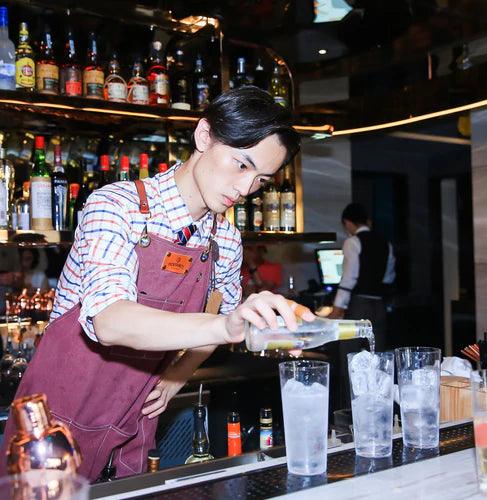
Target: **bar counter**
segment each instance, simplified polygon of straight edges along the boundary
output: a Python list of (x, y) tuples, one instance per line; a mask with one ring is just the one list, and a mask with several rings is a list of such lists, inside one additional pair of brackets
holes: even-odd
[(443, 425), (440, 434), (440, 448), (435, 450), (416, 450), (403, 447), (401, 435), (395, 435), (392, 457), (373, 460), (356, 457), (352, 443), (329, 449), (327, 475), (304, 477), (288, 474), (284, 447), (277, 447), (265, 452), (247, 453), (237, 457), (219, 459), (199, 464), (189, 465), (91, 486), (90, 499), (112, 499), (139, 498), (147, 500), (196, 498), (221, 499), (254, 499), (284, 496), (298, 499), (327, 497), (337, 499), (375, 499), (385, 495), (389, 498), (406, 499), (476, 499), (487, 498), (478, 492), (477, 484), (472, 425), (470, 421)]

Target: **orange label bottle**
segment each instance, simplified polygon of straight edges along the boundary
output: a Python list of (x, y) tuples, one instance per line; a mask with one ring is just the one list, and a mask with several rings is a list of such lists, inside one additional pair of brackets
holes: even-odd
[(240, 455), (242, 452), (241, 434), (240, 419), (238, 412), (233, 411), (228, 414), (227, 423), (228, 447), (228, 456), (233, 456)]

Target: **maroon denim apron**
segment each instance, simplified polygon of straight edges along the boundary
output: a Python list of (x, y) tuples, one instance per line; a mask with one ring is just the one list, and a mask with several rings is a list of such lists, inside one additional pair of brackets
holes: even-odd
[[(45, 393), (54, 417), (68, 426), (81, 448), (82, 462), (79, 472), (92, 481), (96, 479), (107, 462), (112, 450), (116, 448), (114, 463), (117, 469), (117, 478), (145, 471), (148, 450), (155, 446), (155, 435), (158, 419), (150, 419), (140, 413), (146, 399), (170, 362), (174, 359), (175, 353), (141, 351), (119, 346), (106, 347), (88, 338), (79, 323), (80, 304), (49, 324), (16, 394), (16, 398), (36, 393)], [(148, 235), (145, 230), (136, 248), (139, 264), (137, 280), (137, 303), (161, 310), (175, 312), (200, 312), (204, 310), (212, 272), (213, 254), (208, 247), (191, 248), (179, 245), (152, 234)], [(164, 256), (169, 252), (190, 257), (193, 263), (186, 274), (179, 274), (161, 269)], [(0, 474), (5, 474), (7, 444), (15, 432), (14, 424), (10, 418), (7, 423), (0, 458)], [(169, 331), (145, 331), (143, 335), (177, 335)], [(144, 212), (141, 200), (141, 213), (148, 213), (147, 205)], [(132, 328), (139, 328), (135, 317)], [(212, 237), (217, 226), (214, 222)]]

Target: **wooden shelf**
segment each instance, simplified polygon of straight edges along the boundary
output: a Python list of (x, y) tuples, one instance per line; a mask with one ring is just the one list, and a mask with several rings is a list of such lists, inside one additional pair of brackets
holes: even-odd
[(50, 230), (44, 231), (22, 230), (13, 231), (11, 230), (0, 230), (0, 246), (25, 247), (67, 246), (71, 245), (73, 240), (73, 233), (70, 231), (60, 231)]
[(307, 233), (279, 231), (267, 231), (255, 232), (247, 231), (242, 233), (242, 239), (244, 243), (263, 243), (261, 244), (270, 243), (332, 243), (336, 241), (336, 233), (332, 232), (323, 233), (313, 232)]

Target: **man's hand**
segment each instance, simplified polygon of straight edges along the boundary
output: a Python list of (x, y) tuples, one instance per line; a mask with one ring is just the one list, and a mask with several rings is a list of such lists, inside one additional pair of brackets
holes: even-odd
[(343, 319), (345, 314), (345, 309), (338, 307), (334, 306), (331, 312), (327, 317), (329, 319)]
[(227, 342), (231, 343), (244, 341), (245, 332), (244, 330), (245, 320), (254, 325), (259, 329), (263, 329), (267, 327), (277, 329), (277, 313), (284, 319), (287, 328), (292, 331), (297, 330), (296, 312), (304, 321), (313, 321), (315, 317), (310, 310), (291, 301), (280, 295), (274, 294), (268, 291), (264, 291), (257, 294), (250, 295), (246, 301), (239, 306), (225, 318), (225, 325), (227, 332)]
[(187, 380), (170, 380), (163, 378), (156, 384), (151, 392), (146, 399), (145, 404), (152, 402), (152, 404), (143, 407), (142, 414), (147, 416), (151, 419), (156, 417), (163, 413), (167, 407), (168, 402), (174, 397), (184, 385)]

